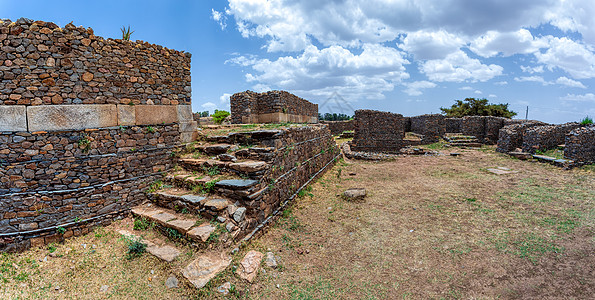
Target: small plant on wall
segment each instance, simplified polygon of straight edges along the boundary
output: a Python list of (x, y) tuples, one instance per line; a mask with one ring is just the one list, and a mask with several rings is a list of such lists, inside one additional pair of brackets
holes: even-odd
[(122, 35), (122, 39), (125, 40), (129, 41), (130, 39), (131, 34), (135, 32), (134, 31), (130, 31), (130, 26), (127, 28), (123, 26), (121, 29)]
[(86, 135), (84, 134), (79, 138), (78, 143), (79, 148), (84, 152), (82, 153), (88, 153), (91, 148), (91, 141), (89, 137)]

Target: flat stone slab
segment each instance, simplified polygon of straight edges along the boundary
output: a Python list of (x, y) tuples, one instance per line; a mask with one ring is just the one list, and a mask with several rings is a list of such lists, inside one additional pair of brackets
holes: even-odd
[(271, 138), (281, 134), (284, 132), (281, 130), (258, 130), (256, 131), (252, 131), (251, 134), (252, 138), (255, 139)]
[(141, 206), (139, 207), (135, 207), (131, 209), (132, 213), (142, 217), (149, 218), (150, 218), (154, 215), (159, 213), (163, 211), (160, 210)]
[(202, 288), (213, 278), (219, 273), (227, 268), (231, 262), (231, 258), (221, 256), (221, 257), (205, 255), (202, 255), (190, 263), (187, 267), (182, 270), (182, 273), (185, 278), (197, 288)]
[(546, 161), (549, 162), (555, 162), (557, 160), (556, 158), (542, 155), (533, 155), (533, 158), (540, 160)]
[(182, 195), (184, 196), (179, 197), (183, 199), (183, 201), (188, 202), (194, 204), (198, 204), (202, 201), (206, 199), (206, 197), (195, 195)]
[(208, 154), (215, 155), (226, 153), (232, 146), (231, 144), (215, 144), (213, 145), (205, 146), (198, 148), (202, 151)]
[(247, 162), (243, 162), (233, 163), (229, 165), (230, 168), (237, 171), (249, 173), (257, 172), (265, 169), (268, 165), (268, 164), (262, 161), (245, 161)]
[(528, 159), (532, 158), (532, 154), (530, 153), (523, 152), (511, 151), (513, 152), (509, 152), (508, 154), (516, 158), (523, 160), (528, 160)]
[(178, 110), (176, 105), (135, 105), (135, 116), (137, 125), (154, 125), (161, 124), (178, 123)]
[(486, 170), (489, 172), (498, 175), (510, 174), (513, 173), (518, 173), (518, 171), (514, 171), (508, 168), (503, 167), (500, 167), (496, 168), (490, 168)]
[(231, 203), (225, 199), (209, 199), (204, 203), (204, 207), (205, 207), (214, 211), (220, 211), (225, 209)]
[(246, 189), (255, 185), (258, 183), (258, 180), (242, 179), (232, 179), (228, 180), (222, 180), (216, 183), (216, 187), (229, 189), (236, 190), (241, 190)]
[(153, 255), (165, 261), (170, 262), (171, 262), (177, 258), (181, 253), (178, 249), (172, 246), (167, 245), (163, 246), (151, 245), (153, 246), (148, 246), (146, 250)]
[(27, 107), (27, 122), (29, 131), (44, 131), (67, 130), (80, 130), (90, 128), (99, 128), (117, 126), (118, 122), (118, 114), (116, 105), (108, 104), (82, 104), (78, 105), (49, 105), (31, 106)]
[(215, 227), (211, 226), (211, 225), (207, 223), (191, 229), (191, 230), (187, 232), (187, 235), (191, 238), (198, 241), (206, 242), (208, 239), (210, 235), (215, 229)]
[(11, 105), (7, 106), (2, 104), (0, 107), (0, 131), (27, 131), (27, 124), (26, 107), (22, 105)]
[(205, 159), (200, 159), (186, 158), (182, 158), (184, 159), (180, 159), (180, 162), (191, 165), (199, 166), (203, 165), (206, 161)]
[(261, 252), (256, 251), (252, 250), (247, 253), (240, 263), (240, 265), (236, 271), (239, 276), (244, 279), (251, 283), (253, 282), (257, 274), (262, 260), (264, 256)]
[(192, 228), (196, 224), (196, 220), (186, 219), (177, 219), (175, 220), (167, 221), (166, 226), (177, 230), (181, 232), (186, 232)]
[(159, 213), (152, 215), (151, 218), (154, 219), (163, 225), (166, 225), (168, 221), (169, 221), (173, 220), (177, 218), (175, 215), (165, 212), (159, 212)]

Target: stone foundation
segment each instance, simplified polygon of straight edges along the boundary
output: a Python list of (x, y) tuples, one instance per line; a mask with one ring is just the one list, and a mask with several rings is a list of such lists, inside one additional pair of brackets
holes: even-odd
[(581, 164), (595, 164), (595, 125), (591, 125), (579, 128), (572, 131), (567, 134), (565, 140), (565, 148), (564, 153), (565, 157)]
[(551, 149), (555, 149), (560, 145), (564, 144), (567, 134), (582, 126), (575, 122), (574, 123), (570, 123), (555, 125), (537, 126), (527, 129), (523, 138), (522, 149), (525, 152), (534, 153), (537, 151), (543, 151)]
[(318, 123), (318, 105), (296, 96), (285, 91), (271, 91), (263, 93), (258, 93), (250, 91), (245, 92), (237, 93), (230, 97), (231, 115), (231, 120), (233, 124), (262, 123), (282, 123), (286, 122), (297, 123)]
[(396, 153), (404, 146), (403, 139), (405, 135), (405, 127), (403, 115), (398, 114), (369, 110), (355, 110), (355, 132), (351, 147), (352, 151), (373, 152)]

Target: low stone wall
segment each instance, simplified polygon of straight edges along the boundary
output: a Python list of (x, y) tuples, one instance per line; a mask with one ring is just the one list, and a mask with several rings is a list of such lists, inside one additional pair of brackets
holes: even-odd
[(527, 122), (513, 124), (511, 125), (505, 126), (499, 130), (499, 139), (498, 139), (496, 151), (506, 153), (514, 151), (518, 148), (522, 148), (523, 144), (523, 139), (526, 131), (531, 128), (537, 126), (542, 126), (548, 124), (542, 122), (536, 121), (525, 121)]
[(522, 149), (525, 152), (534, 153), (538, 150), (543, 151), (543, 150), (554, 149), (559, 145), (564, 144), (567, 134), (582, 126), (574, 121), (573, 123), (555, 125), (537, 126), (527, 129), (523, 138)]
[(250, 123), (281, 123), (285, 122), (300, 123), (318, 123), (318, 105), (310, 102), (285, 91), (271, 91), (262, 93), (258, 93), (250, 91), (236, 93), (230, 97), (231, 119), (233, 124)]
[(332, 135), (339, 135), (345, 131), (353, 131), (354, 129), (354, 121), (352, 120), (347, 120), (343, 121), (323, 121), (319, 122), (322, 124), (326, 124), (329, 128), (330, 131)]
[(483, 142), (485, 137), (485, 130), (486, 118), (482, 116), (466, 116), (462, 118), (462, 123), (461, 132), (465, 135), (474, 136), (481, 142)]
[(463, 119), (461, 118), (446, 118), (444, 119), (445, 125), (445, 132), (448, 133), (461, 133), (462, 131), (462, 125)]
[(403, 139), (405, 134), (403, 116), (399, 114), (369, 110), (355, 110), (355, 132), (351, 147), (352, 151), (374, 152), (397, 153), (404, 145)]
[(500, 129), (504, 127), (504, 123), (506, 119), (507, 118), (498, 117), (494, 117), (488, 116), (490, 117), (486, 117), (484, 143), (489, 144), (495, 144), (498, 142)]
[(411, 117), (411, 132), (423, 135), (422, 143), (431, 143), (439, 141), (441, 137), (445, 135), (446, 129), (446, 122), (444, 121), (445, 117), (439, 114), (427, 114), (418, 116)]
[(275, 143), (279, 146), (275, 152), (275, 156), (271, 164), (276, 167), (268, 169), (260, 182), (263, 191), (262, 196), (247, 204), (246, 202), (248, 218), (254, 220), (253, 225), (261, 223), (280, 207), (283, 201), (289, 198), (313, 177), (321, 175), (325, 172), (318, 173), (326, 166), (335, 162), (340, 152), (327, 126), (312, 125), (314, 126), (293, 127), (286, 130)]
[(565, 142), (565, 148), (564, 153), (565, 157), (581, 164), (591, 164), (595, 163), (595, 125), (590, 125), (573, 130), (566, 135)]

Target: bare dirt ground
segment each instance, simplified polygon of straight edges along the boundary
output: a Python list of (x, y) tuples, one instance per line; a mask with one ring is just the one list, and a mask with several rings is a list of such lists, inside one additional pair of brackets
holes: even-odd
[[(48, 248), (36, 249), (19, 254), (3, 254), (0, 269), (0, 298), (16, 299), (23, 298), (111, 298), (184, 299), (188, 298), (293, 299), (593, 299), (595, 291), (595, 175), (593, 166), (567, 170), (540, 163), (517, 160), (489, 149), (481, 150), (443, 150), (440, 156), (411, 156), (385, 162), (343, 161), (328, 172), (297, 200), (276, 224), (234, 256), (233, 266), (198, 292), (182, 281), (179, 271), (192, 256), (192, 249), (185, 247), (183, 257), (171, 264), (162, 263), (149, 254), (130, 260), (125, 258), (125, 245), (116, 233), (118, 228), (129, 226), (129, 219), (52, 247), (60, 257), (50, 257)], [(277, 270), (263, 266), (253, 285), (243, 281), (232, 272), (244, 254), (251, 249), (274, 252), (279, 263)], [(365, 187), (369, 194), (363, 202), (349, 202), (338, 196), (347, 188)], [(164, 280), (176, 273), (181, 285), (176, 289), (166, 289)], [(225, 281), (232, 282), (232, 293), (224, 297), (216, 289)], [(487, 168), (507, 167), (516, 173), (497, 175), (489, 173)], [(447, 152), (456, 151), (463, 155), (454, 158)], [(109, 291), (101, 292), (102, 285), (109, 285)]]

